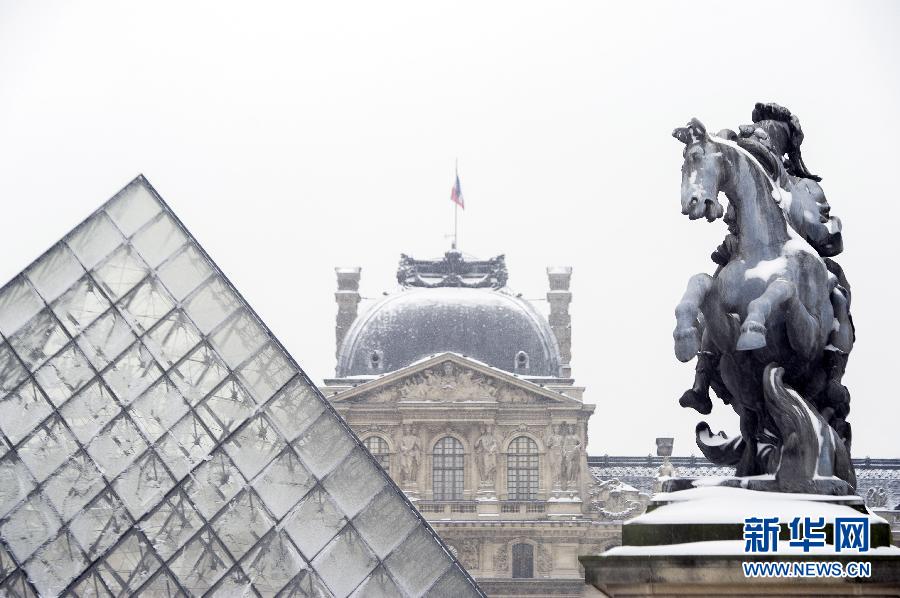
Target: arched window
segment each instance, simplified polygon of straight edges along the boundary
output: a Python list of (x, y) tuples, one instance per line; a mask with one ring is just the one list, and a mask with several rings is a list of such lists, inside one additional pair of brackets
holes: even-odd
[(464, 450), (460, 441), (452, 437), (444, 437), (435, 444), (433, 451), (433, 490), (434, 500), (461, 500), (463, 496), (464, 472)]
[(390, 473), (390, 457), (388, 444), (386, 440), (378, 436), (371, 436), (363, 441), (364, 446), (369, 450), (386, 472)]
[(533, 560), (534, 548), (531, 544), (525, 543), (520, 543), (512, 545), (512, 578), (533, 578)]
[(524, 435), (516, 438), (510, 443), (507, 458), (507, 479), (508, 499), (513, 500), (533, 500), (537, 499), (539, 483), (539, 459), (537, 443)]

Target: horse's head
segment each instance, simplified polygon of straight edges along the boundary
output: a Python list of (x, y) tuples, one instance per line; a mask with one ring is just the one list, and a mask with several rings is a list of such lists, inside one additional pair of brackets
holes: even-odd
[(704, 217), (710, 222), (724, 215), (724, 209), (717, 198), (721, 185), (724, 157), (717, 144), (711, 140), (703, 124), (694, 117), (685, 127), (675, 129), (672, 136), (685, 144), (681, 192), (682, 214), (688, 215), (692, 220)]

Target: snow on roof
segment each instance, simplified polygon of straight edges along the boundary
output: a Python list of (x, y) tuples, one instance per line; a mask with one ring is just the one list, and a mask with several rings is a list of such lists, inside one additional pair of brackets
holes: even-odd
[[(625, 525), (697, 523), (744, 523), (745, 517), (778, 517), (783, 521), (798, 517), (823, 517), (829, 521), (837, 517), (858, 517), (867, 516), (850, 506), (839, 503), (849, 498), (810, 494), (795, 494), (757, 491), (719, 486), (706, 486), (676, 492), (655, 494), (654, 501), (668, 503), (628, 521)], [(880, 523), (885, 521), (876, 515), (868, 514), (869, 520)]]

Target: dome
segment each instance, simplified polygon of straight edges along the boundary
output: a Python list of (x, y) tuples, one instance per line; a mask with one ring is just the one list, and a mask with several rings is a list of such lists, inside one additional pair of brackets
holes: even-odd
[(555, 377), (559, 376), (560, 354), (555, 337), (546, 320), (528, 302), (501, 289), (452, 287), (409, 288), (384, 298), (356, 319), (342, 342), (338, 355), (337, 376), (373, 375), (394, 371), (435, 353), (452, 352), (461, 354), (506, 371), (528, 376)]

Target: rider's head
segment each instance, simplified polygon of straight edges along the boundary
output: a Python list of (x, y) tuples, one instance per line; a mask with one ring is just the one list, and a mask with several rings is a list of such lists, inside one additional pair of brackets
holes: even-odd
[(793, 176), (819, 181), (821, 178), (810, 173), (803, 162), (800, 147), (804, 139), (804, 135), (798, 119), (790, 110), (775, 103), (757, 103), (752, 113), (753, 126), (741, 126), (741, 135), (746, 137), (755, 134), (757, 129), (761, 130), (767, 138), (767, 143), (778, 156), (787, 156), (784, 162), (786, 170)]

